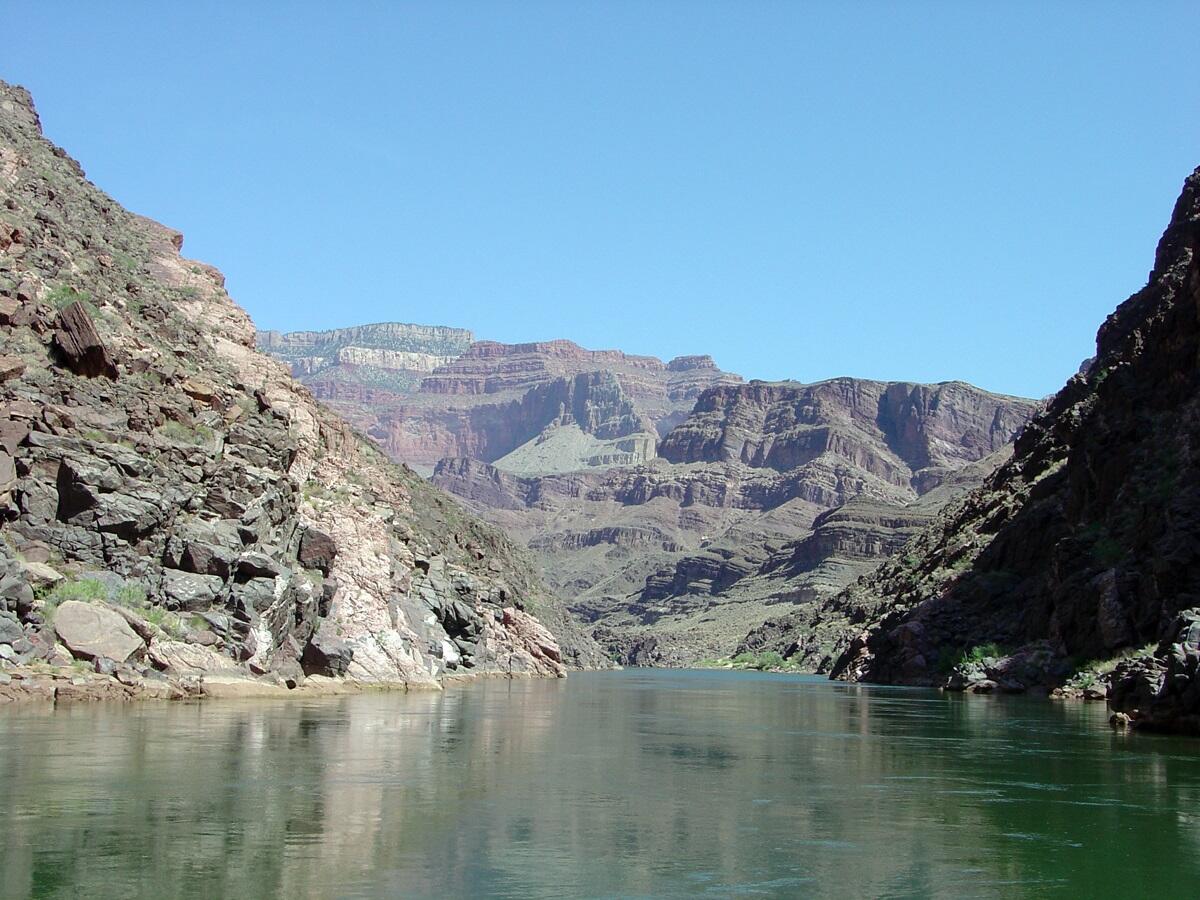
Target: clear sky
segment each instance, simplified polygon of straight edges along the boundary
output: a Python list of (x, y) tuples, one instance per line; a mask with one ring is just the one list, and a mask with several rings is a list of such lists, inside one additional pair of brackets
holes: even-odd
[(5, 33), (0, 77), (32, 89), (48, 135), (82, 162), (91, 179), (128, 207), (184, 231), (186, 254), (221, 267), (231, 292), (261, 327), (293, 330), (391, 320), (470, 327), (480, 337), (509, 341), (557, 338), (660, 356), (708, 352), (724, 367), (750, 377), (814, 380), (840, 375), (931, 381), (964, 379), (994, 390), (1033, 396), (1054, 392), (1092, 350), (1096, 328), (1117, 303), (1142, 285), (1182, 180), (1200, 161), (1200, 82), (1195, 75), (1200, 4), (668, 2), (111, 3), (0, 0)]

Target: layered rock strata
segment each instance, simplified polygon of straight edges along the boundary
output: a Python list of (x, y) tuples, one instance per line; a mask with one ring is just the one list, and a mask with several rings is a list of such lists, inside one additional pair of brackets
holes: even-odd
[(978, 482), (998, 462), (1011, 438), (1036, 408), (1034, 402), (994, 395), (959, 382), (930, 386), (842, 378), (811, 385), (760, 382), (711, 388), (699, 396), (693, 413), (668, 433), (658, 446), (659, 457), (644, 465), (518, 476), (473, 459), (442, 460), (432, 479), (536, 550), (550, 582), (619, 659), (640, 664), (682, 664), (730, 653), (746, 631), (787, 607), (825, 597), (872, 568), (927, 523), (946, 500)]

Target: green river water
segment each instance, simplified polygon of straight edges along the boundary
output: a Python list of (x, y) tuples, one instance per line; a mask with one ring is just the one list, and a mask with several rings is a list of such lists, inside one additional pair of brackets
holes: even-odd
[(0, 891), (7, 897), (513, 897), (1200, 897), (1200, 741), (1109, 732), (1103, 705), (1060, 704), (1032, 698), (944, 695), (933, 691), (831, 684), (821, 679), (733, 672), (634, 670), (573, 675), (565, 681), (485, 681), (435, 692), (295, 700), (25, 708), (0, 710)]

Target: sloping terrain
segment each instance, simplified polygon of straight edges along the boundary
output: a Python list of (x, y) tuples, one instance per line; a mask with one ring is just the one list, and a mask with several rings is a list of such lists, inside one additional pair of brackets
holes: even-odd
[[(8, 664), (86, 664), (134, 683), (160, 674), (235, 677), (248, 671), (296, 686), (313, 673), (370, 682), (429, 683), (448, 671), (562, 673), (565, 665), (602, 662), (593, 644), (572, 625), (560, 604), (540, 586), (524, 554), (410, 471), (391, 463), (291, 378), (284, 367), (254, 349), (255, 327), (227, 295), (217, 269), (180, 257), (181, 234), (126, 211), (87, 181), (80, 166), (43, 138), (29, 96), (21, 89), (0, 83), (0, 658)], [(557, 641), (534, 616), (557, 630)]]
[(934, 685), (966, 677), (953, 665), (972, 649), (987, 647), (986, 682), (1011, 690), (1061, 684), (1082, 661), (1111, 658), (1160, 641), (1155, 658), (1118, 669), (1116, 704), (1163, 724), (1200, 712), (1200, 690), (1196, 686), (1197, 643), (1191, 629), (1200, 601), (1200, 499), (1196, 449), (1200, 444), (1200, 259), (1200, 169), (1188, 178), (1158, 247), (1147, 286), (1119, 306), (1098, 331), (1096, 357), (1058, 393), (1017, 439), (1013, 458), (976, 490), (944, 511), (935, 523), (872, 575), (802, 616), (776, 622), (751, 636), (748, 645), (826, 661), (838, 678)]

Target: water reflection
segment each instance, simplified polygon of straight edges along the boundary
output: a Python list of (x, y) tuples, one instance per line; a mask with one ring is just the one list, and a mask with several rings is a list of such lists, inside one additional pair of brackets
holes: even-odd
[(1193, 742), (1108, 734), (1101, 709), (1018, 698), (969, 698), (745, 673), (632, 672), (573, 676), (565, 682), (494, 681), (437, 692), (304, 701), (24, 710), (0, 714), (0, 802), (8, 817), (0, 858), (2, 896), (254, 897), (399, 896), (609, 897), (712, 896), (957, 896), (1169, 894), (1198, 874), (1200, 767)]

